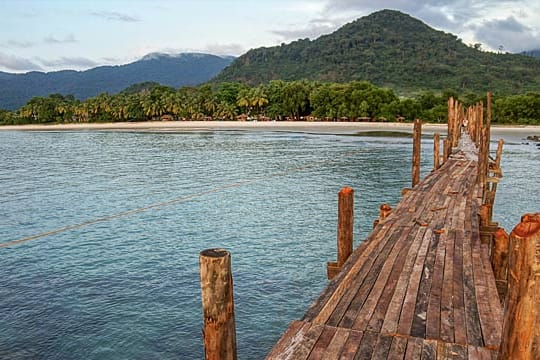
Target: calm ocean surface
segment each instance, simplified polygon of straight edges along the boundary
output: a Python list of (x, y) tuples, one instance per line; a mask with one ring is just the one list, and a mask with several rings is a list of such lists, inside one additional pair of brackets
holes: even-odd
[[(72, 132), (0, 132), (0, 243), (4, 243), (72, 225), (170, 201), (161, 206), (77, 228), (0, 249), (0, 359), (203, 359), (201, 335), (202, 321), (198, 265), (198, 253), (205, 248), (224, 247), (232, 253), (239, 359), (262, 359), (292, 320), (299, 319), (327, 282), (324, 264), (336, 257), (335, 234), (338, 190), (345, 185), (355, 188), (355, 243), (366, 236), (382, 202), (397, 203), (402, 188), (409, 186), (412, 139), (267, 132), (220, 132), (188, 133)], [(514, 138), (506, 145), (503, 155), (504, 178), (499, 187), (494, 218), (510, 231), (524, 212), (539, 211), (540, 149)], [(423, 140), (422, 177), (432, 169), (432, 140)]]

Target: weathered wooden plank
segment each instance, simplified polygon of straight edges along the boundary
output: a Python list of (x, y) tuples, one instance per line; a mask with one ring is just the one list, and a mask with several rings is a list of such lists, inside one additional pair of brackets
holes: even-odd
[(425, 234), (426, 228), (419, 227), (412, 244), (406, 257), (406, 262), (401, 272), (397, 285), (386, 313), (382, 327), (380, 331), (383, 333), (395, 333), (397, 330), (398, 323), (407, 289), (407, 285), (411, 276), (416, 259)]
[(307, 359), (324, 328), (322, 325), (318, 325), (308, 324), (311, 326), (306, 330), (302, 327), (302, 332), (298, 332), (298, 337), (295, 336), (291, 345), (290, 352), (286, 350), (287, 358), (297, 360), (302, 360)]
[(453, 278), (454, 269), (453, 267), (454, 263), (455, 231), (451, 231), (447, 236), (445, 255), (445, 260), (444, 273), (442, 287), (441, 308), (440, 317), (441, 315), (440, 330), (440, 339), (447, 342), (454, 342), (454, 311), (453, 313), (454, 306), (453, 289), (454, 285)]
[(392, 336), (386, 335), (379, 335), (376, 345), (375, 345), (373, 353), (371, 359), (374, 360), (386, 360), (388, 356), (393, 340)]
[[(467, 344), (478, 346), (482, 346), (483, 344), (482, 336), (476, 298), (477, 296), (474, 284), (473, 265), (471, 240), (472, 232), (472, 222), (471, 218), (465, 218), (465, 231), (463, 245), (463, 273), (464, 295), (465, 314), (467, 335)], [(475, 202), (469, 199), (467, 201), (473, 212)]]
[(438, 237), (438, 245), (435, 256), (435, 261), (431, 277), (432, 281), (428, 295), (425, 325), (425, 337), (429, 339), (439, 339), (441, 316), (441, 301), (444, 270), (444, 263), (446, 247), (446, 241), (447, 237), (445, 233), (435, 236)]
[(407, 338), (398, 336), (394, 336), (392, 342), (388, 355), (387, 360), (400, 360), (404, 359), (407, 347)]
[(451, 359), (468, 359), (468, 350), (466, 346), (464, 345), (456, 344), (452, 344), (451, 347)]
[(328, 326), (325, 326), (313, 348), (309, 355), (308, 359), (313, 360), (317, 360), (324, 359), (324, 354), (329, 345), (333, 338), (336, 332), (337, 328)]
[(454, 339), (456, 343), (463, 344), (467, 344), (466, 320), (465, 309), (464, 291), (463, 268), (463, 251), (464, 231), (453, 231), (451, 236), (454, 236), (454, 250), (453, 294), (453, 307), (454, 329)]
[(346, 329), (337, 328), (335, 333), (331, 341), (327, 347), (322, 358), (326, 360), (338, 360), (340, 357), (344, 349), (351, 332), (350, 330)]
[(364, 304), (389, 254), (393, 249), (400, 234), (394, 227), (393, 231), (381, 252), (377, 254), (372, 254), (372, 259), (366, 261), (366, 266), (362, 271), (363, 281), (350, 289), (348, 293), (343, 296), (339, 304), (327, 323), (331, 325), (337, 325), (348, 328), (352, 328), (358, 315), (358, 312)]
[(421, 360), (436, 360), (437, 358), (437, 342), (434, 340), (425, 340), (423, 344)]
[(433, 276), (433, 272), (436, 256), (436, 252), (439, 242), (439, 235), (435, 234), (430, 245), (425, 261), (417, 296), (412, 327), (410, 334), (413, 336), (425, 338), (426, 332), (426, 323), (429, 297)]
[[(388, 282), (392, 269), (397, 258), (404, 248), (406, 248), (407, 243), (405, 240), (409, 236), (411, 229), (407, 227), (401, 228), (401, 234), (397, 233), (399, 236), (396, 240), (396, 244), (388, 255), (382, 258), (383, 262), (382, 266), (375, 275), (377, 275), (376, 279), (372, 287), (368, 297), (359, 311), (353, 325), (354, 329), (364, 330), (367, 327), (370, 317), (374, 315), (381, 319), (381, 322), (384, 315), (381, 308), (378, 314), (375, 314), (378, 305), (384, 308), (387, 303), (382, 301), (381, 297), (385, 289), (392, 286), (392, 284)], [(376, 326), (381, 327), (377, 322)], [(389, 288), (389, 292), (394, 290)], [(397, 278), (393, 285), (397, 282)]]
[(353, 360), (355, 357), (361, 343), (364, 333), (359, 331), (354, 331), (347, 329), (349, 336), (344, 346), (340, 355), (339, 360)]
[(286, 352), (286, 349), (290, 348), (294, 341), (296, 335), (302, 333), (302, 328), (309, 328), (310, 324), (303, 321), (293, 321), (286, 330), (280, 339), (275, 345), (269, 354), (268, 354), (266, 359), (278, 359), (282, 354)]
[(373, 351), (377, 342), (379, 334), (372, 332), (364, 332), (361, 343), (354, 359), (356, 360), (371, 359), (372, 357)]
[(471, 241), (472, 246), (474, 282), (477, 295), (478, 310), (484, 345), (493, 348), (498, 348), (500, 344), (500, 323), (496, 325), (494, 323), (494, 318), (498, 315), (492, 312), (489, 298), (492, 297), (498, 298), (496, 291), (492, 294), (489, 293), (486, 277), (488, 276), (482, 263), (482, 251), (488, 251), (487, 248), (482, 249), (480, 238), (478, 231), (476, 230), (479, 226), (477, 217), (472, 217), (472, 223), (473, 229)]
[(404, 360), (416, 360), (421, 358), (423, 349), (423, 339), (417, 338), (409, 338), (407, 343), (407, 347), (405, 355)]
[(351, 286), (358, 286), (362, 283), (365, 272), (359, 270), (366, 269), (372, 260), (372, 254), (379, 252), (382, 247), (386, 244), (384, 238), (390, 227), (385, 224), (380, 227), (378, 232), (372, 234), (362, 243), (345, 264), (342, 270), (330, 283), (315, 302), (310, 307), (302, 319), (308, 321), (312, 321), (316, 323), (325, 323), (328, 319), (344, 296), (346, 292), (351, 290)]
[(413, 269), (403, 304), (403, 306), (398, 325), (398, 333), (405, 335), (411, 334), (412, 327), (415, 311), (416, 300), (420, 284), (422, 272), (427, 255), (427, 252), (431, 245), (434, 235), (429, 227), (425, 232), (422, 244)]

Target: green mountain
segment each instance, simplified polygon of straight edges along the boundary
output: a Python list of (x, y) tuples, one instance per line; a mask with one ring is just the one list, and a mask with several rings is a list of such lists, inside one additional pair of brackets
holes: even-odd
[(252, 85), (266, 82), (273, 79), (292, 80), (305, 79), (338, 82), (347, 82), (353, 80), (367, 80), (379, 86), (390, 87), (403, 94), (426, 90), (442, 91), (449, 88), (461, 92), (484, 92), (488, 90), (508, 94), (540, 89), (540, 60), (529, 56), (510, 54), (496, 54), (465, 45), (457, 36), (433, 29), (421, 21), (399, 11), (382, 10), (345, 25), (333, 33), (313, 40), (305, 39), (273, 47), (253, 49), (238, 58), (212, 81), (242, 81)]
[(33, 97), (58, 93), (64, 95), (73, 95), (77, 98), (83, 100), (105, 92), (112, 94), (117, 93), (134, 84), (146, 82), (155, 82), (165, 85), (175, 87), (190, 85), (197, 85), (207, 81), (217, 74), (232, 61), (233, 57), (222, 57), (208, 54), (190, 53), (173, 54), (151, 53), (139, 60), (128, 64), (115, 66), (103, 66), (83, 71), (66, 70), (46, 73), (42, 72), (32, 72), (21, 74), (16, 74), (0, 72), (0, 108), (9, 109), (16, 109), (23, 105)]

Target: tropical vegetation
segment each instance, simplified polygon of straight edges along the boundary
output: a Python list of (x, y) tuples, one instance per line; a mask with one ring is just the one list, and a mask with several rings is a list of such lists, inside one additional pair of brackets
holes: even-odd
[[(360, 121), (412, 121), (415, 117), (431, 122), (447, 122), (447, 99), (451, 96), (458, 98), (467, 105), (485, 100), (485, 95), (479, 96), (471, 92), (460, 96), (455, 91), (449, 90), (438, 93), (427, 91), (408, 97), (400, 97), (391, 89), (378, 87), (366, 81), (352, 81), (348, 83), (333, 83), (303, 80), (295, 81), (272, 80), (266, 84), (250, 86), (237, 82), (225, 82), (217, 84), (207, 84), (196, 87), (184, 87), (177, 89), (153, 83), (137, 84), (118, 94), (112, 95), (106, 93), (81, 101), (70, 95), (53, 94), (46, 97), (35, 97), (16, 111), (0, 110), (0, 124), (114, 122), (125, 121), (174, 120), (291, 120)], [(526, 124), (540, 124), (540, 92), (531, 92), (519, 95), (499, 96), (495, 94), (493, 106), (495, 123)]]
[(382, 10), (347, 24), (336, 31), (313, 40), (303, 39), (279, 46), (252, 49), (238, 58), (215, 77), (214, 82), (231, 81), (240, 81), (255, 85), (278, 79), (289, 81), (303, 79), (332, 82), (346, 82), (356, 80), (366, 80), (378, 86), (392, 88), (400, 95), (406, 96), (425, 91), (443, 92), (446, 88), (460, 92), (484, 93), (488, 91), (505, 95), (522, 93), (540, 90), (540, 60), (531, 56), (506, 53), (502, 43), (497, 52), (483, 51), (480, 43), (467, 45), (455, 35), (435, 30), (421, 21), (401, 12), (392, 10)]

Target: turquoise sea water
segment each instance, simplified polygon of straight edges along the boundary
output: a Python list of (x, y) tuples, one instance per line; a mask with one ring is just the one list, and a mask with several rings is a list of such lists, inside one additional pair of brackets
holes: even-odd
[[(345, 185), (355, 188), (355, 243), (366, 236), (382, 202), (397, 203), (402, 188), (410, 185), (411, 139), (268, 132), (241, 132), (227, 131), (188, 133), (73, 132), (0, 132), (0, 244), (72, 225), (104, 220), (0, 249), (0, 359), (203, 359), (201, 335), (202, 320), (197, 256), (203, 248), (224, 247), (232, 253), (239, 359), (262, 359), (291, 321), (300, 317), (326, 284), (325, 263), (336, 258), (335, 240), (337, 193)], [(504, 180), (500, 185), (494, 217), (510, 230), (523, 212), (538, 211), (540, 152), (534, 145), (524, 145), (512, 138), (503, 155)], [(422, 177), (430, 171), (432, 142), (423, 139)], [(149, 209), (106, 220), (108, 216), (142, 208)]]

